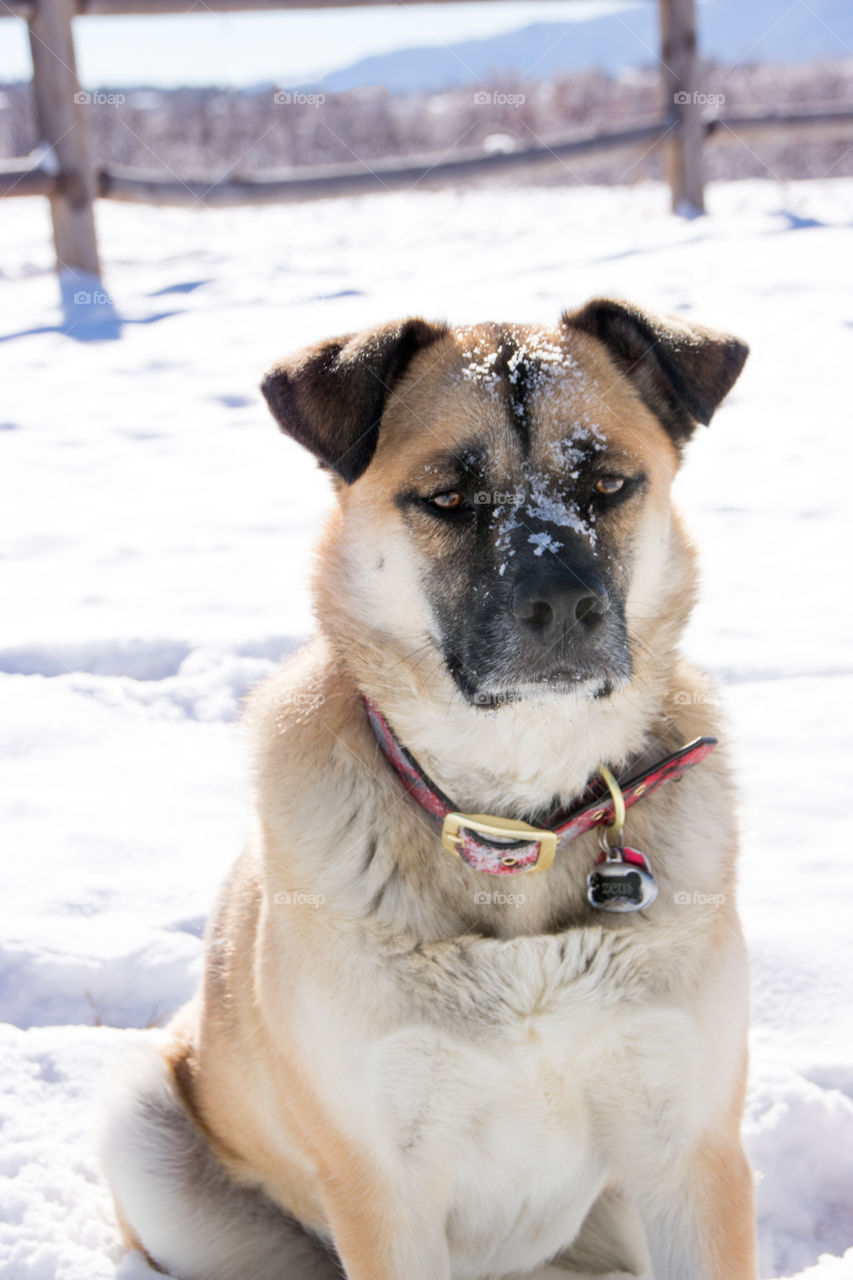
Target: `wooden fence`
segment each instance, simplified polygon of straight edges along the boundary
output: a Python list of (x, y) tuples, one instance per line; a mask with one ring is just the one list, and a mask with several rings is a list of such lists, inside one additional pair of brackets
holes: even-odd
[[(57, 269), (101, 277), (94, 213), (97, 198), (156, 204), (204, 204), (210, 206), (278, 202), (410, 187), (420, 181), (464, 181), (479, 175), (516, 171), (564, 159), (610, 151), (666, 146), (672, 206), (675, 211), (704, 211), (703, 146), (707, 139), (732, 134), (743, 137), (775, 131), (853, 134), (853, 106), (845, 105), (783, 113), (743, 113), (707, 120), (697, 78), (698, 55), (694, 0), (659, 0), (662, 109), (660, 116), (612, 131), (575, 132), (545, 145), (514, 150), (506, 154), (461, 153), (437, 163), (424, 159), (355, 166), (330, 166), (210, 184), (155, 178), (115, 168), (97, 170), (89, 147), (82, 93), (77, 76), (72, 27), (76, 15), (157, 15), (189, 12), (185, 0), (2, 0), (0, 16), (23, 18), (28, 23), (33, 66), (32, 91), (42, 144), (30, 158), (0, 162), (0, 197), (41, 195), (50, 199)], [(203, 12), (342, 7), (381, 4), (388, 0), (204, 0)], [(431, 0), (402, 0), (409, 5)]]

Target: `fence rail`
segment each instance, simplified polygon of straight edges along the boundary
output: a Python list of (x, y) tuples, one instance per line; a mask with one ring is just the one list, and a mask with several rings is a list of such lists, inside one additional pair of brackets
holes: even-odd
[[(121, 168), (102, 169), (98, 175), (98, 195), (123, 202), (166, 205), (220, 207), (287, 202), (406, 189), (417, 184), (461, 181), (527, 170), (586, 155), (637, 149), (651, 150), (666, 142), (676, 127), (674, 121), (661, 118), (621, 130), (579, 132), (544, 145), (489, 155), (471, 151), (436, 164), (427, 157), (404, 165), (393, 161), (376, 163), (365, 169), (348, 166), (307, 167), (295, 175), (291, 172), (213, 183), (187, 182), (144, 175)], [(704, 137), (721, 140), (768, 134), (819, 131), (823, 137), (835, 133), (846, 136), (853, 130), (853, 104), (847, 107), (771, 115), (746, 112), (705, 120), (702, 127)]]
[[(570, 158), (642, 147), (648, 150), (667, 142), (676, 125), (663, 117), (621, 130), (578, 132), (545, 145), (489, 155), (471, 151), (436, 164), (427, 157), (404, 165), (394, 161), (377, 162), (370, 167), (318, 166), (257, 177), (213, 182), (167, 179), (120, 167), (101, 168), (96, 175), (97, 196), (122, 202), (184, 207), (233, 207), (248, 204), (273, 204), (405, 189), (431, 180), (438, 183), (460, 181), (527, 170)], [(724, 142), (731, 137), (744, 138), (779, 133), (786, 134), (819, 132), (822, 137), (849, 136), (853, 129), (853, 104), (774, 114), (745, 112), (712, 118), (703, 122), (704, 137)], [(37, 156), (0, 162), (0, 197), (51, 196), (62, 190), (62, 179)]]
[(659, 145), (674, 126), (664, 120), (656, 120), (618, 131), (580, 133), (545, 145), (492, 154), (466, 150), (449, 159), (438, 162), (426, 157), (404, 163), (397, 161), (374, 162), (369, 166), (324, 166), (256, 178), (210, 183), (145, 178), (123, 170), (104, 170), (100, 176), (100, 195), (113, 199), (168, 204), (194, 204), (199, 201), (212, 206), (269, 203), (404, 189), (430, 181), (444, 183), (519, 171), (580, 155)]
[(853, 129), (853, 102), (812, 108), (806, 107), (794, 112), (741, 111), (705, 121), (705, 138), (720, 138), (726, 131), (743, 138), (776, 132), (787, 134), (817, 132), (824, 138), (836, 136), (849, 137)]
[(7, 161), (0, 161), (0, 197), (53, 196), (59, 189), (59, 176), (41, 167), (40, 160), (14, 159)]
[[(101, 275), (93, 209), (96, 198), (157, 205), (222, 206), (272, 203), (403, 189), (424, 182), (469, 181), (480, 176), (517, 172), (571, 158), (615, 151), (666, 147), (673, 210), (704, 210), (702, 155), (705, 141), (807, 131), (849, 137), (853, 131), (853, 103), (802, 109), (792, 112), (739, 112), (706, 120), (697, 91), (697, 47), (694, 0), (659, 0), (663, 114), (616, 130), (576, 131), (541, 145), (495, 154), (468, 151), (437, 162), (427, 157), (352, 166), (330, 166), (209, 183), (160, 177), (114, 167), (96, 170), (91, 154), (76, 71), (72, 29), (74, 17), (92, 15), (155, 15), (187, 13), (186, 0), (3, 0), (0, 17), (19, 17), (28, 22), (33, 65), (32, 85), (37, 121), (44, 142), (31, 157), (0, 162), (0, 198), (39, 195), (50, 199), (58, 269)], [(334, 8), (382, 4), (388, 0), (204, 0), (202, 12)], [(396, 0), (404, 5), (436, 2), (432, 0)]]
[[(346, 8), (394, 4), (401, 7), (427, 3), (454, 3), (458, 0), (206, 0), (196, 8), (188, 7), (186, 0), (73, 0), (74, 16), (160, 16), (173, 14), (204, 13), (219, 13), (281, 10), (285, 9)], [(0, 13), (0, 17), (18, 17), (29, 21), (42, 0), (4, 0)]]

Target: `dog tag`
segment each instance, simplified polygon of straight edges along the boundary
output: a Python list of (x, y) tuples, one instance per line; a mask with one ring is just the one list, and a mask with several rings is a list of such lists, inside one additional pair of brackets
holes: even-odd
[(639, 911), (649, 906), (657, 896), (657, 885), (646, 856), (633, 848), (610, 848), (593, 871), (589, 872), (587, 894), (589, 903), (598, 910), (620, 913)]

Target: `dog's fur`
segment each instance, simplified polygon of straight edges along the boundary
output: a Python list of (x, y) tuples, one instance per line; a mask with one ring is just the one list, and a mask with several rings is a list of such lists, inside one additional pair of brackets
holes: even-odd
[[(627, 840), (650, 856), (660, 893), (652, 907), (627, 917), (595, 912), (586, 902), (585, 880), (598, 855), (594, 832), (560, 848), (550, 871), (495, 880), (443, 850), (436, 824), (405, 791), (377, 748), (359, 694), (371, 697), (433, 780), (462, 810), (530, 819), (578, 799), (602, 761), (623, 775), (718, 727), (706, 680), (677, 656), (677, 643), (694, 598), (695, 558), (670, 501), (670, 486), (695, 423), (707, 421), (738, 376), (747, 352), (737, 338), (597, 299), (549, 330), (492, 324), (454, 329), (414, 319), (320, 344), (272, 369), (263, 388), (275, 418), (332, 472), (338, 497), (315, 566), (318, 637), (252, 696), (248, 717), (256, 759), (256, 816), (248, 847), (226, 885), (209, 930), (203, 988), (139, 1062), (109, 1112), (102, 1151), (128, 1241), (182, 1280), (464, 1280), (627, 1271), (661, 1280), (752, 1280), (755, 1274), (751, 1177), (738, 1137), (746, 1067), (746, 959), (733, 896), (736, 835), (725, 743), (703, 764), (630, 810)], [(555, 628), (550, 601), (582, 584), (573, 625)], [(627, 477), (618, 497), (595, 496), (596, 476)]]

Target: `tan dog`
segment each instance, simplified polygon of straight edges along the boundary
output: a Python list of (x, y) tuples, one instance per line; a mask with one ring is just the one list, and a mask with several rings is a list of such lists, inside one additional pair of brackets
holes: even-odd
[[(734, 898), (735, 827), (731, 781), (722, 745), (676, 786), (633, 786), (625, 836), (649, 862), (600, 864), (599, 837), (608, 806), (598, 767), (634, 779), (696, 735), (715, 731), (705, 679), (679, 659), (676, 646), (694, 598), (695, 561), (669, 499), (682, 448), (698, 422), (707, 422), (740, 373), (747, 349), (734, 337), (597, 299), (549, 330), (488, 324), (455, 329), (414, 319), (317, 345), (272, 369), (262, 387), (278, 423), (332, 471), (338, 499), (316, 561), (317, 638), (253, 695), (248, 716), (256, 754), (256, 816), (248, 847), (229, 879), (209, 929), (204, 985), (135, 1069), (108, 1116), (103, 1156), (128, 1239), (180, 1280), (470, 1280), (626, 1271), (660, 1280), (751, 1280), (755, 1276), (752, 1183), (738, 1136), (746, 1070), (747, 969)], [(547, 848), (551, 812), (583, 808), (596, 826), (559, 841), (549, 870), (517, 875)], [(492, 815), (498, 833), (444, 827), (429, 798), (444, 795), (464, 814)], [(505, 845), (517, 829), (529, 843)]]

